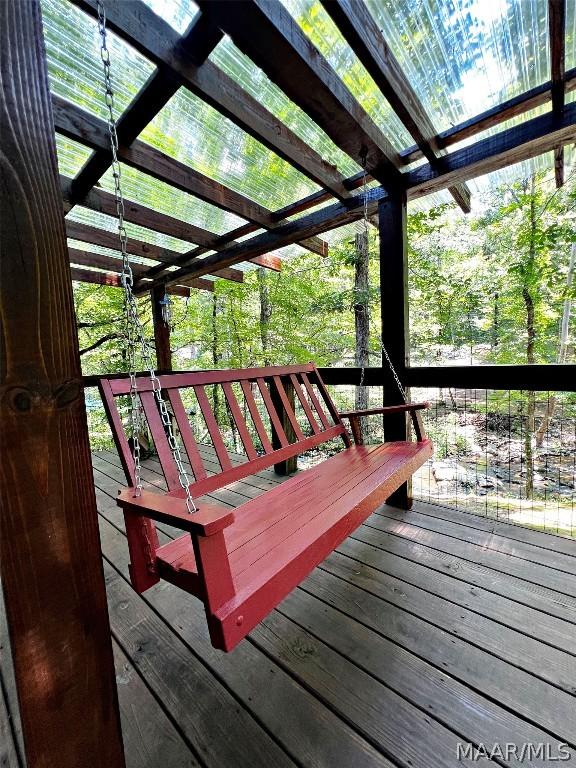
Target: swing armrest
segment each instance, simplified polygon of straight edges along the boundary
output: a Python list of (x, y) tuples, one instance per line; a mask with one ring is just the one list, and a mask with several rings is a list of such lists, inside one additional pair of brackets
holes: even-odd
[(362, 417), (381, 414), (386, 415), (395, 413), (410, 412), (416, 438), (418, 442), (423, 442), (426, 438), (424, 427), (421, 417), (418, 411), (429, 407), (429, 402), (420, 402), (416, 403), (409, 403), (355, 411), (344, 412), (340, 413), (340, 417), (349, 419), (354, 440), (357, 445), (363, 445), (363, 439), (361, 421)]
[(142, 491), (140, 496), (134, 496), (133, 488), (127, 488), (120, 492), (116, 503), (128, 512), (151, 519), (157, 522), (165, 523), (188, 532), (205, 536), (209, 536), (219, 532), (234, 522), (234, 511), (214, 504), (198, 504), (198, 511), (192, 514), (188, 513), (186, 509), (185, 499), (163, 494)]

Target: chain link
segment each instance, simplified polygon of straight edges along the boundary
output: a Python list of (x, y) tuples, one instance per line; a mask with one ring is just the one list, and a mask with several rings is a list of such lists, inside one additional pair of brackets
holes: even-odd
[(138, 347), (144, 365), (149, 372), (153, 392), (166, 433), (169, 446), (178, 471), (179, 482), (186, 495), (186, 506), (190, 514), (197, 511), (190, 489), (190, 482), (173, 429), (171, 417), (162, 394), (161, 384), (155, 372), (152, 348), (146, 339), (133, 290), (133, 275), (128, 254), (124, 199), (121, 184), (121, 168), (117, 153), (119, 146), (116, 123), (114, 116), (114, 94), (111, 81), (110, 53), (107, 44), (106, 10), (102, 0), (97, 0), (98, 27), (101, 41), (100, 53), (104, 71), (104, 87), (105, 101), (108, 111), (107, 120), (112, 158), (112, 168), (118, 225), (118, 233), (122, 258), (121, 284), (124, 290), (125, 330), (125, 341), (130, 381), (130, 422), (133, 451), (135, 482), (135, 495), (139, 496), (142, 490), (140, 444), (139, 440), (142, 429), (142, 413), (138, 393), (136, 374), (136, 354)]
[[(363, 225), (365, 241), (365, 246), (368, 253), (369, 243), (369, 225), (368, 202), (368, 185), (367, 158), (366, 153), (362, 156), (363, 180), (362, 186), (363, 204)], [(395, 368), (382, 339), (380, 339), (381, 350), (389, 367), (404, 403), (408, 402), (405, 389), (402, 384)], [(365, 370), (365, 366), (362, 365), (359, 386), (364, 386)]]

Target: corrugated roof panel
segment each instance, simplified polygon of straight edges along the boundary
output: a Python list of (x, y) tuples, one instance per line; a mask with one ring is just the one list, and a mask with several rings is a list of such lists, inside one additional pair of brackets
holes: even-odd
[(181, 88), (142, 133), (141, 139), (198, 171), (272, 210), (282, 207), (318, 190), (317, 185), (228, 119), (186, 89)]
[[(107, 109), (104, 101), (103, 68), (100, 52), (100, 38), (96, 20), (65, 0), (42, 0), (42, 13), (47, 55), (49, 79), (51, 91), (103, 119), (107, 118)], [(108, 30), (107, 43), (110, 53), (116, 117), (128, 106), (155, 68), (151, 63), (113, 33)]]
[(280, 120), (284, 123), (328, 162), (337, 167), (344, 176), (349, 176), (361, 169), (349, 156), (342, 152), (313, 120), (290, 100), (252, 61), (235, 47), (229, 38), (225, 37), (211, 55), (210, 59), (243, 88), (247, 91)]

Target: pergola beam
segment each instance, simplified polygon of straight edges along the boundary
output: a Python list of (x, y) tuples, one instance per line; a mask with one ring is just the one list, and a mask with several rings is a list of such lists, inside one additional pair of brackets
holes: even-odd
[(330, 137), (336, 145), (361, 165), (365, 163), (368, 171), (385, 186), (396, 186), (400, 183), (399, 156), (388, 140), (352, 95), (324, 58), (280, 3), (270, 3), (265, 0), (221, 0), (216, 3), (200, 0), (200, 7), (222, 30), (229, 34), (235, 44), (281, 88), (291, 100), (305, 111)]
[[(441, 148), (446, 148), (462, 141), (545, 104), (552, 99), (552, 81), (548, 81), (510, 99), (440, 133), (436, 137), (436, 141)], [(407, 165), (421, 158), (423, 154), (418, 147), (412, 147), (402, 151), (400, 155), (403, 163)], [(576, 67), (567, 72), (564, 78), (564, 86), (565, 92), (570, 92), (576, 89)], [(345, 183), (349, 184), (350, 179)]]
[[(548, 4), (549, 26), (549, 37), (551, 68), (551, 81), (552, 85), (551, 92), (553, 114), (559, 121), (565, 102), (564, 80), (565, 60), (566, 0), (549, 0)], [(564, 151), (562, 146), (557, 146), (554, 151), (555, 178), (557, 189), (564, 184)]]
[[(227, 245), (233, 244), (234, 238), (244, 236), (253, 232), (259, 227), (255, 225), (246, 225), (222, 236), (149, 208), (141, 204), (124, 198), (125, 220), (155, 232), (200, 245), (191, 252), (197, 254), (204, 253), (209, 250), (221, 250)], [(117, 215), (114, 195), (96, 186), (83, 199), (80, 205), (93, 211), (114, 217)], [(71, 179), (60, 175), (60, 183), (63, 196), (65, 214), (69, 212), (73, 206), (70, 196)], [(280, 257), (268, 257), (262, 256), (253, 261), (258, 265), (276, 271), (281, 269)], [(161, 265), (156, 275), (165, 269)]]
[[(68, 238), (118, 251), (119, 242), (117, 233), (87, 225), (67, 218), (66, 223), (66, 232)], [(175, 251), (130, 237), (127, 242), (128, 252), (133, 255), (161, 262), (158, 266), (161, 274), (169, 275), (167, 268), (176, 265), (182, 254)], [(224, 268), (211, 273), (213, 276), (238, 282), (242, 282), (245, 274), (239, 270), (228, 268)], [(68, 249), (78, 253), (86, 253), (84, 264), (97, 267), (99, 264), (87, 262), (91, 255), (94, 261), (99, 260), (105, 263), (103, 259), (107, 258), (112, 263), (120, 261), (111, 257), (102, 257), (98, 254), (91, 254), (74, 249)], [(146, 276), (150, 268), (146, 265), (132, 264), (133, 270), (136, 276)]]
[[(117, 131), (119, 143), (126, 146), (131, 144), (178, 90), (180, 83), (176, 80), (170, 67), (163, 66), (161, 62), (157, 62), (158, 68), (150, 77), (134, 100), (117, 121)], [(183, 38), (178, 38), (179, 46), (186, 54), (189, 59), (199, 65), (206, 59), (222, 38), (223, 34), (200, 13), (193, 21)], [(112, 156), (109, 148), (96, 150), (86, 163), (74, 180), (72, 186), (72, 199), (76, 202), (81, 202), (82, 198), (92, 189), (111, 164)], [(107, 9), (107, 18), (115, 7), (125, 8), (132, 4), (125, 2), (110, 5)]]
[[(70, 247), (68, 249), (71, 263), (77, 265), (101, 269), (114, 272), (120, 271), (121, 265), (121, 260), (117, 257), (107, 255)], [(244, 282), (244, 272), (231, 268), (223, 268), (211, 273), (213, 277), (238, 282)], [(148, 267), (139, 263), (131, 262), (131, 268), (135, 278), (145, 278), (148, 271)], [(170, 275), (169, 271), (164, 270), (164, 275)]]
[[(445, 188), (450, 185), (471, 179), (552, 150), (558, 145), (576, 141), (576, 103), (564, 107), (560, 123), (550, 114), (543, 115), (449, 154), (443, 158), (443, 170), (438, 170), (429, 164), (402, 175), (409, 198), (418, 198)], [(363, 214), (363, 204), (362, 195), (358, 195), (348, 201), (332, 205), (281, 226), (276, 231), (264, 233), (174, 272), (172, 279), (180, 280), (185, 276), (201, 276), (220, 266), (229, 266), (267, 251), (293, 243), (299, 238), (327, 231), (359, 219)], [(371, 216), (376, 210), (377, 202), (385, 196), (385, 192), (380, 188), (369, 190), (368, 212)]]
[[(75, 281), (99, 285), (106, 285), (116, 287), (121, 287), (121, 277), (119, 273), (106, 271), (97, 271), (75, 266), (71, 266), (71, 278)], [(190, 288), (194, 288), (199, 290), (214, 291), (214, 285), (212, 281), (200, 278), (187, 280), (187, 286), (180, 285), (167, 287), (166, 289), (169, 294), (185, 297), (190, 297)]]
[[(272, 212), (246, 197), (198, 172), (138, 139), (128, 147), (120, 146), (118, 150), (118, 158), (128, 165), (176, 188), (265, 228), (272, 228), (277, 225)], [(53, 95), (52, 100), (55, 126), (56, 130), (67, 137), (85, 144), (94, 149), (107, 149), (109, 140), (107, 124), (102, 120), (60, 97)], [(324, 256), (327, 251), (327, 244), (317, 238), (304, 240), (301, 244), (313, 252)]]
[[(212, 62), (201, 60), (195, 47), (199, 43), (192, 29), (186, 36), (190, 42), (182, 40), (174, 29), (140, 0), (126, 0), (110, 5), (107, 14), (108, 24), (119, 36), (128, 42), (159, 67), (159, 72), (169, 73), (168, 80), (176, 90), (181, 84), (301, 172), (339, 198), (344, 199), (350, 195), (343, 183), (343, 177), (334, 166), (327, 162), (314, 150)], [(90, 15), (96, 16), (96, 0), (72, 0)], [(215, 36), (215, 28), (203, 13), (198, 22), (210, 27), (208, 34), (211, 43)], [(143, 101), (149, 97), (142, 91)], [(209, 46), (202, 48), (203, 55)]]
[[(421, 151), (432, 165), (436, 164), (438, 158), (445, 154), (445, 150), (439, 147), (436, 139), (437, 133), (421, 101), (405, 75), (383, 36), (367, 6), (363, 3), (352, 0), (321, 0), (323, 5), (348, 43), (404, 125), (413, 137)], [(448, 189), (465, 214), (470, 212), (470, 191), (463, 183)]]

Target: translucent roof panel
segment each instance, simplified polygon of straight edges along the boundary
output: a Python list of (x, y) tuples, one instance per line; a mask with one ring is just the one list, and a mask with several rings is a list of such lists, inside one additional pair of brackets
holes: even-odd
[(194, 0), (143, 0), (154, 12), (181, 34), (183, 34), (197, 13), (198, 7)]
[[(217, 208), (148, 175), (122, 164), (122, 178), (123, 190), (125, 198), (139, 203), (160, 212), (202, 228), (217, 235), (223, 234), (247, 223), (243, 218)], [(100, 180), (101, 185), (106, 191), (113, 192), (114, 186), (112, 174), (110, 170)]]
[(141, 139), (196, 170), (270, 209), (280, 208), (318, 190), (317, 185), (201, 99), (182, 87), (141, 134)]
[(74, 141), (68, 139), (56, 133), (56, 142), (59, 170), (60, 174), (69, 177), (74, 177), (83, 166), (92, 153), (90, 149)]
[[(189, 251), (192, 247), (190, 243), (159, 233), (129, 222), (126, 222), (125, 226), (129, 241), (132, 238), (181, 253)], [(117, 233), (118, 229), (117, 219), (102, 213), (87, 209), (80, 206), (75, 206), (67, 215), (67, 219), (99, 228), (110, 232)]]
[(381, 130), (398, 152), (413, 143), (409, 133), (398, 118), (365, 68), (348, 44), (322, 5), (316, 0), (282, 0), (284, 5), (305, 33), (333, 68), (358, 102)]
[(365, 0), (383, 35), (424, 105), (437, 130), (442, 131), (477, 114), (550, 79), (547, 0), (449, 0), (442, 2), (430, 0)]
[(566, 70), (576, 67), (576, 3), (572, 0), (568, 0), (566, 10), (566, 34), (565, 57), (565, 66)]
[(210, 59), (228, 75), (317, 152), (328, 162), (336, 166), (344, 176), (351, 176), (360, 170), (359, 166), (346, 154), (338, 148), (319, 126), (298, 107), (246, 56), (235, 47), (229, 38), (225, 37), (212, 53)]
[[(106, 107), (103, 94), (103, 68), (100, 53), (100, 39), (96, 21), (66, 0), (42, 0), (42, 12), (47, 54), (49, 79), (51, 91), (101, 118), (106, 118)], [(116, 117), (128, 106), (155, 68), (152, 64), (110, 31), (106, 37), (112, 64), (112, 80), (115, 97)]]

